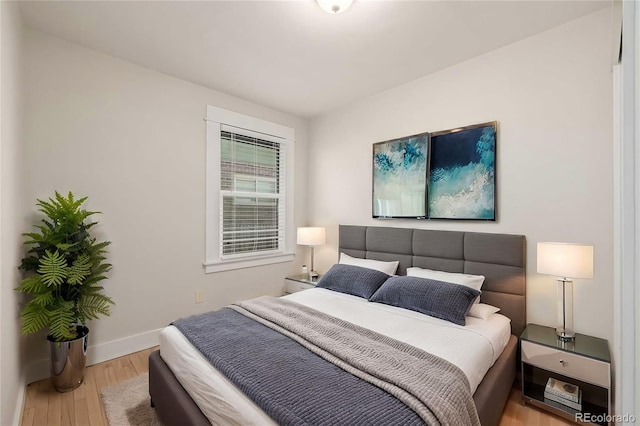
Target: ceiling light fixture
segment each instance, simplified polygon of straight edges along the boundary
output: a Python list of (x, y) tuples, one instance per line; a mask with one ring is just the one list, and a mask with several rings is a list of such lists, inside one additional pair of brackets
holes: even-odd
[(328, 13), (332, 14), (336, 14), (341, 13), (345, 11), (350, 7), (354, 0), (316, 0), (318, 4), (322, 9)]

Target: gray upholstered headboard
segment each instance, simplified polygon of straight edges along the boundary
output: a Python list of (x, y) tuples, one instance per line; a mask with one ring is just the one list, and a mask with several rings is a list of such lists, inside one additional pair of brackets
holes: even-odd
[(502, 314), (511, 319), (512, 333), (518, 336), (522, 333), (526, 325), (526, 304), (525, 300), (526, 278), (526, 244), (524, 235), (517, 235), (453, 231), (420, 230), (420, 229), (339, 225), (339, 251), (355, 257), (382, 260), (399, 260), (398, 274), (406, 275), (406, 268), (413, 266), (451, 272), (465, 273), (485, 276), (485, 281), (482, 288), (481, 301), (499, 307)]

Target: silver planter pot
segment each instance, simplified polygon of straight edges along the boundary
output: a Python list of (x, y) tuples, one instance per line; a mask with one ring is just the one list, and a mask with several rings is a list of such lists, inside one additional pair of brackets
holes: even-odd
[(73, 340), (61, 342), (54, 342), (51, 336), (46, 337), (49, 341), (51, 356), (51, 372), (54, 388), (59, 392), (68, 392), (73, 390), (80, 386), (83, 381), (86, 362), (86, 355), (89, 329), (85, 326), (77, 326), (77, 332), (79, 337)]

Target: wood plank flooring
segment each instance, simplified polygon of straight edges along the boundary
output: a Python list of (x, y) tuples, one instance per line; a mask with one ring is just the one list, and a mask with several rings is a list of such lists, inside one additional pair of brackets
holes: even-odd
[(53, 388), (50, 380), (44, 380), (27, 385), (21, 424), (23, 426), (108, 426), (106, 415), (101, 401), (100, 390), (104, 387), (113, 385), (148, 372), (148, 358), (150, 353), (158, 348), (155, 347), (116, 359), (87, 367), (83, 384), (72, 392), (60, 393)]
[(575, 425), (575, 423), (570, 422), (553, 414), (548, 413), (535, 407), (529, 405), (523, 406), (521, 402), (521, 398), (520, 389), (514, 387), (511, 391), (500, 421), (499, 426), (519, 426), (524, 425), (547, 426)]
[[(59, 393), (54, 390), (49, 379), (31, 384), (27, 386), (21, 426), (109, 426), (106, 417), (101, 400), (100, 391), (103, 387), (113, 385), (148, 372), (148, 355), (158, 347), (154, 347), (140, 352), (91, 366), (86, 368), (84, 384), (72, 392)], [(531, 406), (523, 406), (520, 401), (520, 391), (514, 387), (511, 392), (501, 419), (500, 426), (512, 426), (533, 425), (548, 426), (569, 425), (574, 424)]]

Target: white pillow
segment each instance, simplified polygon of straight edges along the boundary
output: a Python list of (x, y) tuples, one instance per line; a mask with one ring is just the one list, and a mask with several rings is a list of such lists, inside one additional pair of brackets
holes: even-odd
[(395, 275), (399, 262), (400, 261), (381, 261), (369, 259), (365, 259), (352, 257), (344, 253), (340, 253), (339, 263), (349, 265), (362, 267), (377, 270), (387, 274), (388, 275)]
[(458, 273), (453, 273), (420, 268), (416, 267), (407, 268), (407, 276), (411, 276), (424, 278), (452, 283), (466, 286), (474, 289), (480, 291), (485, 278), (484, 276)]
[(482, 303), (473, 303), (467, 315), (468, 316), (474, 317), (486, 320), (492, 315), (501, 310), (494, 306)]

